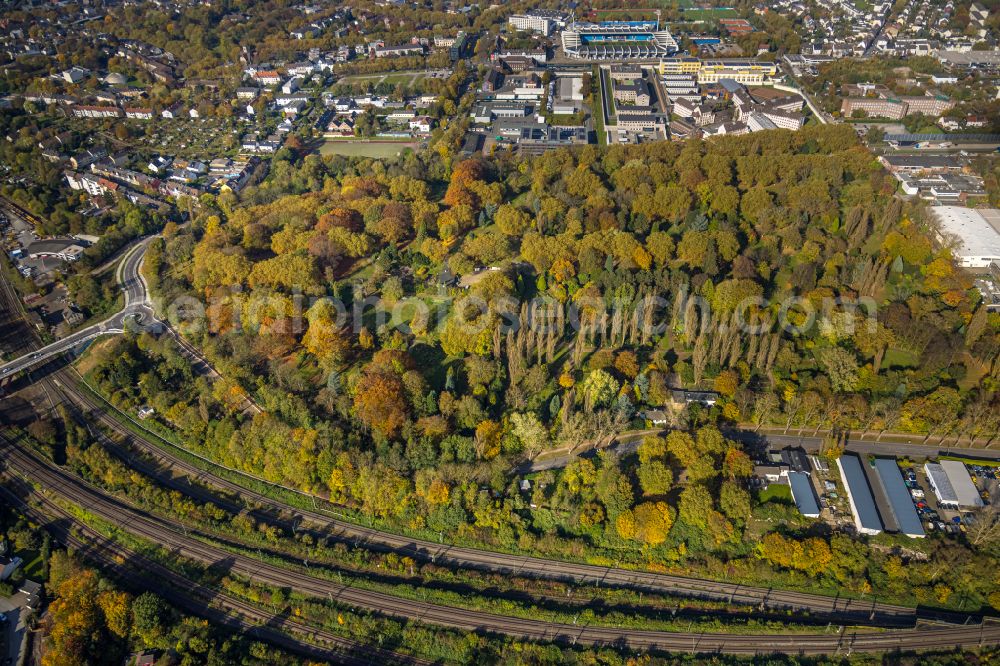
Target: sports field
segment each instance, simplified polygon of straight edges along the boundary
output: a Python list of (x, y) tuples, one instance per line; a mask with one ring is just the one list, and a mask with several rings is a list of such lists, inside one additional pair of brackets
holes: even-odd
[(335, 139), (328, 139), (320, 148), (320, 155), (339, 155), (350, 157), (389, 158), (395, 156), (407, 148), (415, 149), (417, 144), (412, 142), (396, 141), (385, 141), (381, 142), (371, 141), (358, 141)]
[(391, 85), (399, 85), (410, 86), (414, 85), (419, 81), (431, 75), (431, 72), (420, 71), (414, 72), (394, 72), (374, 74), (354, 75), (346, 76), (339, 80), (340, 83), (352, 84), (361, 83), (372, 83), (377, 85), (381, 83), (387, 83)]
[(682, 19), (689, 21), (704, 21), (712, 19), (729, 18), (738, 18), (739, 14), (735, 9), (729, 8), (693, 8), (689, 9), (684, 9), (682, 13)]

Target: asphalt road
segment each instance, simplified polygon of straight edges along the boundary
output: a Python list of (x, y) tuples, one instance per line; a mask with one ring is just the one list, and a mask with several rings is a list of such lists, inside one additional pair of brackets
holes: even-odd
[[(287, 530), (309, 531), (315, 539), (327, 539), (383, 552), (390, 551), (442, 565), (527, 577), (620, 587), (808, 614), (812, 618), (857, 624), (876, 624), (884, 626), (912, 626), (919, 616), (914, 608), (877, 603), (873, 600), (839, 599), (812, 594), (752, 587), (684, 577), (530, 557), (439, 544), (384, 532), (331, 518), (316, 511), (308, 511), (281, 504), (272, 499), (210, 474), (136, 435), (108, 415), (96, 399), (78, 390), (62, 375), (55, 390), (64, 392), (77, 409), (111, 430), (122, 444), (96, 433), (102, 445), (126, 464), (163, 485), (186, 494), (201, 502), (212, 502), (232, 512), (255, 506), (281, 509), (279, 514), (257, 511), (255, 517)], [(920, 616), (957, 622), (967, 621), (968, 615), (930, 614), (921, 610)], [(203, 485), (214, 487), (214, 493)]]
[[(933, 443), (927, 444), (923, 443), (924, 438), (919, 435), (889, 435), (879, 439), (875, 436), (861, 437), (849, 437), (846, 449), (863, 455), (908, 456), (922, 458), (950, 455), (963, 456), (993, 460), (1000, 460), (1000, 449), (945, 446)], [(743, 434), (728, 431), (726, 435), (738, 439), (742, 437), (750, 438), (763, 436), (772, 447), (779, 448), (800, 446), (808, 452), (819, 452), (825, 438), (811, 435), (764, 433), (756, 434), (749, 431), (739, 431)]]
[[(57, 388), (82, 412), (113, 432), (128, 448), (98, 434), (104, 446), (128, 465), (164, 485), (189, 495), (202, 502), (209, 501), (235, 512), (254, 506), (280, 509), (280, 515), (265, 514), (260, 517), (285, 530), (311, 530), (315, 539), (324, 538), (384, 552), (392, 552), (441, 565), (535, 578), (632, 588), (653, 592), (808, 613), (812, 616), (856, 624), (913, 625), (919, 613), (912, 608), (877, 603), (873, 600), (839, 599), (818, 595), (616, 568), (583, 564), (440, 544), (381, 531), (333, 518), (320, 512), (292, 507), (210, 473), (172, 454), (169, 449), (137, 435), (116, 420), (116, 416), (108, 413), (113, 407), (76, 388), (68, 370), (62, 372)], [(920, 611), (920, 617), (962, 622), (969, 617)], [(210, 492), (199, 484), (211, 486), (218, 492)], [(641, 437), (636, 436), (627, 445), (637, 444)], [(226, 500), (226, 496), (240, 501)]]
[(118, 279), (124, 293), (125, 303), (124, 308), (114, 315), (98, 323), (80, 330), (58, 341), (34, 351), (28, 353), (0, 366), (0, 378), (10, 376), (46, 361), (70, 350), (82, 343), (103, 335), (123, 332), (125, 328), (133, 323), (138, 324), (150, 323), (154, 318), (154, 313), (148, 302), (146, 284), (140, 273), (140, 268), (149, 239), (137, 245), (126, 254), (118, 269)]
[(75, 504), (85, 507), (94, 515), (140, 537), (161, 545), (179, 557), (187, 557), (258, 582), (290, 588), (316, 598), (328, 598), (350, 606), (367, 608), (384, 615), (479, 633), (505, 634), (522, 639), (604, 645), (612, 643), (632, 649), (693, 652), (720, 652), (730, 654), (828, 654), (853, 651), (870, 652), (980, 646), (1000, 644), (1000, 623), (865, 632), (856, 631), (826, 634), (788, 634), (742, 635), (653, 631), (547, 622), (537, 619), (518, 618), (400, 598), (384, 593), (354, 588), (212, 546), (103, 492), (13, 443), (3, 442), (3, 456), (8, 465), (24, 477)]
[[(848, 437), (846, 451), (860, 454), (899, 457), (931, 458), (946, 455), (979, 458), (986, 460), (1000, 460), (1000, 449), (950, 446), (924, 442), (924, 438), (918, 435), (890, 434), (880, 438), (876, 435)], [(786, 434), (776, 432), (772, 429), (765, 431), (735, 428), (723, 429), (723, 434), (728, 438), (748, 444), (775, 449), (800, 447), (810, 453), (820, 453), (826, 437), (803, 434), (796, 432)], [(541, 457), (527, 462), (517, 468), (518, 473), (527, 474), (564, 467), (578, 457), (594, 456), (598, 450), (591, 448), (571, 455), (567, 454)], [(626, 432), (617, 436), (607, 448), (618, 455), (633, 453), (646, 435), (666, 433), (667, 429), (655, 428), (644, 430)]]
[[(722, 583), (524, 557), (471, 549), (459, 549), (428, 542), (422, 542), (332, 520), (317, 513), (297, 511), (300, 515), (292, 519), (314, 518), (335, 528), (344, 527), (344, 536), (358, 544), (373, 547), (387, 547), (444, 563), (523, 575), (636, 587), (709, 598), (727, 598), (733, 603), (748, 604), (759, 603), (766, 607), (811, 610), (816, 613), (833, 613), (843, 617), (867, 615), (872, 618), (883, 617), (890, 621), (908, 620), (915, 615), (913, 609), (866, 602), (832, 599), (815, 595), (750, 588)], [(762, 648), (759, 639), (754, 647), (736, 644), (740, 638), (726, 635), (711, 637), (688, 635), (666, 634), (670, 639), (657, 637), (664, 632), (629, 632), (630, 639), (620, 634), (610, 636), (607, 629), (589, 628), (581, 634), (576, 628), (563, 625), (546, 626), (539, 632), (536, 626), (525, 633), (516, 633), (512, 630), (519, 621), (494, 616), (495, 622), (482, 623), (491, 616), (476, 613), (472, 619), (463, 615), (472, 612), (458, 609), (423, 609), (418, 618), (406, 614), (413, 604), (383, 594), (387, 599), (368, 599), (367, 607), (389, 614), (426, 620), (474, 630), (498, 631), (520, 636), (560, 640), (626, 641), (637, 646), (656, 646), (662, 649), (732, 649), (740, 653), (753, 653), (785, 648), (768, 636)], [(79, 495), (65, 479), (49, 477), (50, 487), (76, 495), (70, 498), (93, 510), (108, 508), (102, 503), (111, 501), (112, 507), (104, 517), (128, 529), (140, 524), (133, 515), (117, 506), (115, 498)], [(169, 544), (171, 528), (154, 519), (146, 536), (160, 543)], [(928, 638), (907, 638), (902, 642), (881, 641), (885, 646), (864, 648), (856, 644), (852, 649), (888, 649), (892, 646), (922, 647)], [(932, 645), (973, 639), (957, 634), (954, 630)], [(43, 471), (37, 461), (28, 465), (27, 474), (39, 481)], [(801, 642), (802, 636), (789, 636), (786, 640), (800, 639), (792, 650), (811, 649), (812, 637), (807, 639), (808, 645)], [(456, 612), (463, 616), (456, 624), (447, 624), (447, 615)], [(250, 573), (259, 570), (260, 564), (254, 560), (246, 564)], [(988, 627), (980, 627), (980, 640), (992, 635)], [(831, 647), (828, 641), (814, 651), (821, 652)], [(248, 492), (238, 486), (233, 486), (242, 497)], [(275, 504), (271, 499), (260, 497), (264, 505)], [(683, 647), (677, 641), (686, 642), (690, 638), (692, 647)], [(13, 464), (16, 457), (8, 451), (6, 457)], [(278, 579), (289, 573), (279, 568)], [(841, 640), (835, 649), (846, 648)], [(205, 480), (204, 472), (193, 470)], [(901, 636), (905, 632), (886, 632), (896, 634)], [(871, 638), (864, 638), (866, 646)], [(213, 485), (218, 480), (209, 478)], [(56, 468), (55, 474), (64, 473)]]

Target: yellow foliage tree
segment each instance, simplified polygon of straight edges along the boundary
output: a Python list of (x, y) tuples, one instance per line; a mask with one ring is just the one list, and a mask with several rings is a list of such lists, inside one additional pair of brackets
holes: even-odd
[(615, 524), (616, 530), (620, 537), (627, 540), (631, 540), (636, 537), (637, 527), (635, 516), (631, 510), (624, 510), (617, 518)]
[(112, 633), (122, 638), (127, 637), (130, 631), (131, 617), (131, 596), (124, 592), (108, 590), (98, 594), (97, 601), (104, 615), (106, 625)]
[(449, 486), (445, 482), (440, 479), (434, 479), (426, 490), (424, 497), (428, 504), (434, 507), (443, 505), (448, 502), (450, 494)]

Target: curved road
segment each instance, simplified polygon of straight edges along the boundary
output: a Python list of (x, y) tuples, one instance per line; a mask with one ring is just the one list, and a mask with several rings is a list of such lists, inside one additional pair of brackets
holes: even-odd
[(318, 598), (328, 598), (348, 606), (363, 607), (385, 615), (473, 632), (511, 635), (521, 639), (602, 645), (613, 644), (634, 649), (693, 652), (721, 652), (731, 654), (832, 654), (844, 651), (876, 652), (978, 646), (1000, 644), (1000, 624), (993, 623), (945, 628), (938, 627), (868, 632), (845, 632), (830, 634), (787, 634), (741, 635), (652, 631), (612, 627), (583, 626), (504, 616), (401, 598), (379, 592), (352, 588), (208, 545), (92, 487), (80, 479), (22, 449), (19, 445), (6, 443), (3, 452), (8, 464), (21, 474), (120, 528), (161, 545), (180, 557), (186, 557), (211, 565), (224, 565), (227, 570), (262, 583), (290, 588)]
[[(772, 607), (859, 616), (868, 614), (873, 618), (883, 614), (890, 621), (914, 617), (914, 609), (848, 600), (844, 601), (802, 593), (775, 591), (707, 581), (588, 565), (584, 565), (468, 549), (455, 548), (411, 539), (329, 519), (317, 513), (298, 511), (302, 516), (334, 528), (340, 535), (358, 543), (363, 539), (366, 546), (388, 548), (434, 561), (513, 574), (629, 586), (717, 599), (721, 598), (740, 603), (757, 603)], [(135, 305), (135, 293), (145, 294), (145, 287), (137, 271), (141, 261), (141, 250), (130, 254), (121, 271), (126, 284), (127, 304)], [(233, 483), (229, 489), (246, 498), (249, 491)], [(274, 501), (261, 495), (255, 499), (265, 505), (273, 505)], [(210, 478), (212, 484), (227, 484), (220, 479)], [(195, 475), (203, 477), (204, 473), (196, 468), (191, 468)], [(377, 605), (371, 607), (393, 614), (390, 610)], [(401, 601), (390, 596), (396, 605)], [(157, 448), (159, 456), (163, 457), (163, 451)], [(128, 282), (130, 274), (136, 281)], [(605, 639), (595, 638), (598, 643)], [(920, 645), (908, 642), (913, 647)]]
[(146, 284), (141, 274), (140, 269), (150, 237), (142, 241), (126, 253), (117, 270), (117, 277), (125, 298), (124, 308), (114, 315), (98, 323), (78, 331), (58, 341), (6, 363), (0, 366), (0, 378), (6, 377), (44, 362), (71, 349), (84, 342), (103, 335), (121, 333), (132, 323), (151, 322), (155, 317), (148, 300)]

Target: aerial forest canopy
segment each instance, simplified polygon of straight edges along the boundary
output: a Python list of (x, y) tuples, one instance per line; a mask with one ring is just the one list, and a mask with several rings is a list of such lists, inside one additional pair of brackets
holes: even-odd
[[(989, 437), (997, 430), (1000, 322), (982, 306), (970, 279), (934, 241), (924, 211), (893, 196), (895, 184), (847, 126), (818, 126), (709, 140), (551, 151), (536, 157), (501, 155), (455, 159), (447, 149), (404, 155), (391, 162), (338, 158), (277, 158), (268, 181), (233, 198), (207, 202), (191, 226), (169, 226), (147, 254), (145, 273), (162, 303), (201, 303), (207, 315), (177, 325), (202, 347), (225, 379), (214, 384), (196, 376), (166, 340), (127, 338), (107, 346), (91, 377), (121, 405), (149, 405), (195, 449), (227, 465), (324, 496), (387, 524), (510, 548), (581, 554), (584, 546), (665, 561), (722, 556), (742, 561), (746, 577), (761, 559), (795, 575), (846, 580), (866, 564), (867, 547), (838, 537), (805, 540), (813, 555), (788, 556), (782, 543), (750, 530), (754, 508), (744, 485), (752, 466), (743, 446), (720, 435), (719, 426), (776, 424)], [(645, 440), (634, 455), (577, 460), (521, 491), (510, 469), (525, 458), (554, 448), (567, 450), (643, 424), (650, 409), (687, 431)], [(962, 570), (971, 593), (984, 601), (994, 583), (971, 557)], [(678, 405), (672, 389), (713, 390), (714, 405)], [(910, 581), (935, 579), (916, 565)], [(802, 520), (785, 511), (779, 518), (797, 526)]]

